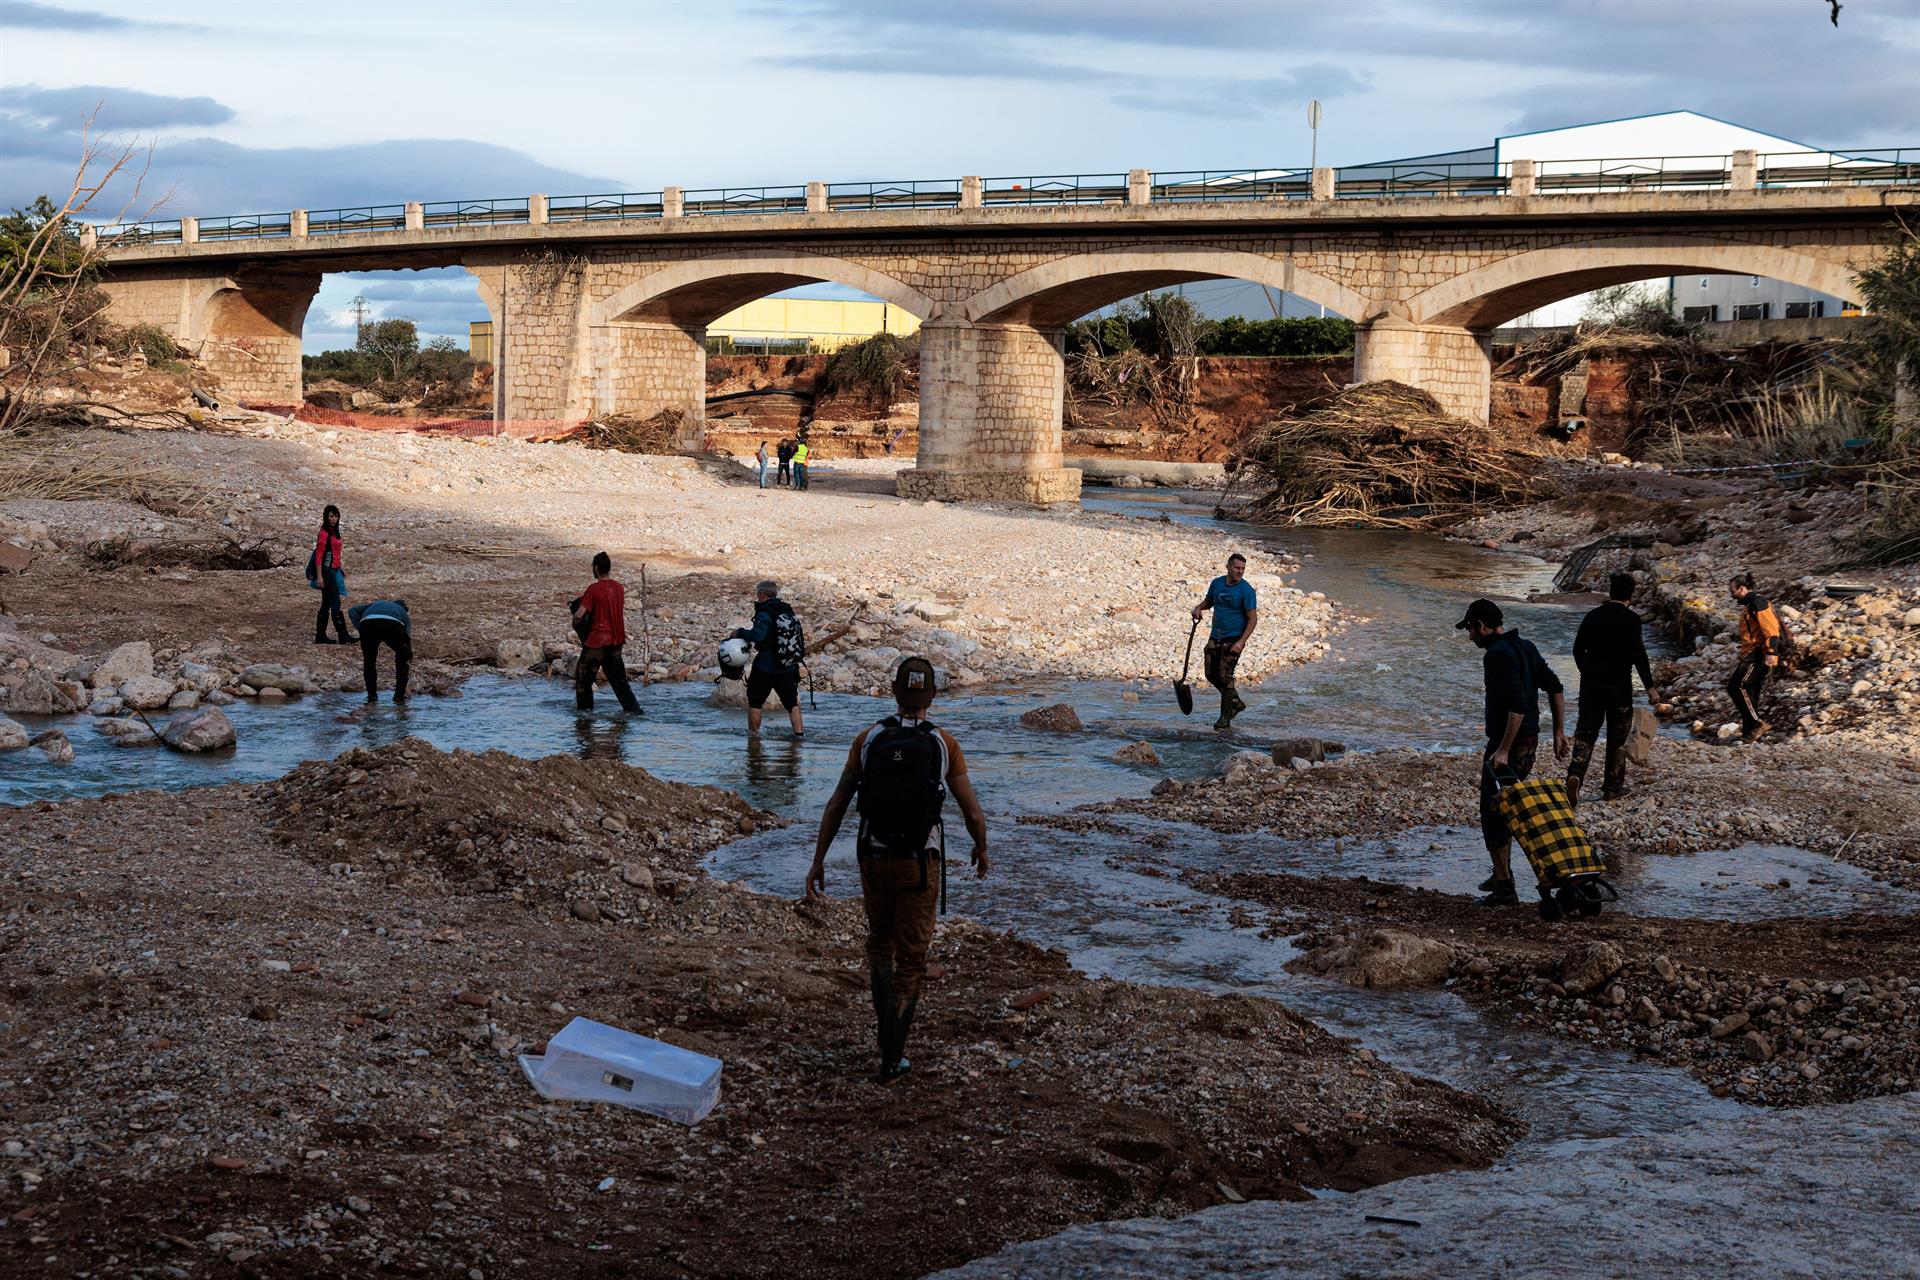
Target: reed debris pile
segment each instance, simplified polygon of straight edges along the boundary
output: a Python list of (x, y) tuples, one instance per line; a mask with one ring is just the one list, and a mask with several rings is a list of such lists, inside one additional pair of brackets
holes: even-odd
[(1348, 388), (1323, 407), (1298, 418), (1277, 420), (1257, 429), (1245, 448), (1240, 471), (1269, 487), (1248, 501), (1244, 517), (1266, 524), (1431, 528), (1467, 517), (1484, 505), (1513, 505), (1543, 497), (1550, 487), (1539, 455), (1516, 449), (1486, 426), (1448, 415), (1429, 393), (1397, 382), (1383, 381)]

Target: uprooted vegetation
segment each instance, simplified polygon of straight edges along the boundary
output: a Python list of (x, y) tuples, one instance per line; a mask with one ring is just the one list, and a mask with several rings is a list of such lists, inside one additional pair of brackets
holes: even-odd
[(686, 446), (687, 413), (677, 408), (669, 408), (645, 418), (628, 415), (610, 415), (583, 424), (565, 437), (593, 449), (604, 449), (639, 454), (674, 454)]
[(830, 357), (821, 375), (821, 385), (829, 394), (847, 396), (862, 395), (872, 405), (889, 405), (903, 397), (917, 382), (919, 363), (919, 344), (917, 335), (905, 337), (881, 332), (868, 339), (841, 348)]
[(1239, 472), (1264, 487), (1246, 499), (1240, 515), (1273, 524), (1428, 528), (1466, 517), (1484, 506), (1517, 504), (1545, 496), (1551, 489), (1541, 454), (1518, 449), (1486, 426), (1447, 415), (1428, 392), (1387, 380), (1346, 389), (1324, 406), (1302, 416), (1266, 423), (1246, 442)]

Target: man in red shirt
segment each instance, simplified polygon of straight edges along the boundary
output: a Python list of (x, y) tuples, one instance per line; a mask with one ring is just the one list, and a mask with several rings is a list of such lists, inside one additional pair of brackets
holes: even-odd
[(591, 711), (596, 673), (604, 668), (609, 684), (623, 709), (632, 714), (641, 712), (629, 682), (622, 651), (626, 638), (624, 626), (624, 587), (611, 577), (611, 559), (605, 551), (596, 554), (591, 562), (595, 580), (571, 607), (577, 628), (584, 622), (587, 627), (575, 673), (576, 709)]

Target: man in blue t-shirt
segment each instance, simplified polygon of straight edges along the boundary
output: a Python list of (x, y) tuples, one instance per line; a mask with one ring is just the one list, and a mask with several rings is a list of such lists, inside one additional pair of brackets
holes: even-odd
[(1228, 560), (1225, 574), (1211, 581), (1204, 599), (1191, 610), (1194, 621), (1200, 620), (1202, 612), (1211, 609), (1214, 615), (1209, 640), (1204, 651), (1206, 681), (1221, 693), (1221, 714), (1215, 725), (1216, 729), (1228, 729), (1233, 719), (1246, 705), (1235, 690), (1235, 673), (1239, 659), (1254, 631), (1258, 620), (1257, 597), (1253, 586), (1244, 580), (1246, 558), (1236, 552)]

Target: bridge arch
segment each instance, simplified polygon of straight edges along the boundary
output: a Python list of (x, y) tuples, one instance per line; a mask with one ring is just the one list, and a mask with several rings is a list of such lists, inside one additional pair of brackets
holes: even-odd
[(769, 250), (718, 254), (672, 263), (615, 292), (591, 308), (589, 322), (594, 327), (618, 323), (669, 324), (702, 328), (745, 303), (789, 288), (821, 282), (837, 283), (866, 292), (925, 320), (935, 312), (935, 301), (895, 278), (854, 261), (832, 256)]
[(1848, 266), (1770, 245), (1674, 236), (1643, 236), (1599, 240), (1520, 253), (1454, 277), (1411, 297), (1406, 306), (1413, 323), (1484, 331), (1544, 305), (1599, 288), (1663, 275), (1702, 274), (1750, 275), (1779, 280), (1843, 298), (1857, 293), (1854, 273)]
[(1205, 279), (1242, 279), (1292, 293), (1358, 321), (1375, 309), (1366, 298), (1350, 288), (1298, 266), (1288, 259), (1230, 250), (1175, 245), (1109, 249), (1064, 256), (990, 286), (963, 303), (964, 315), (970, 322), (988, 324), (1024, 323), (1039, 328), (1058, 328), (1101, 307), (1149, 290)]

